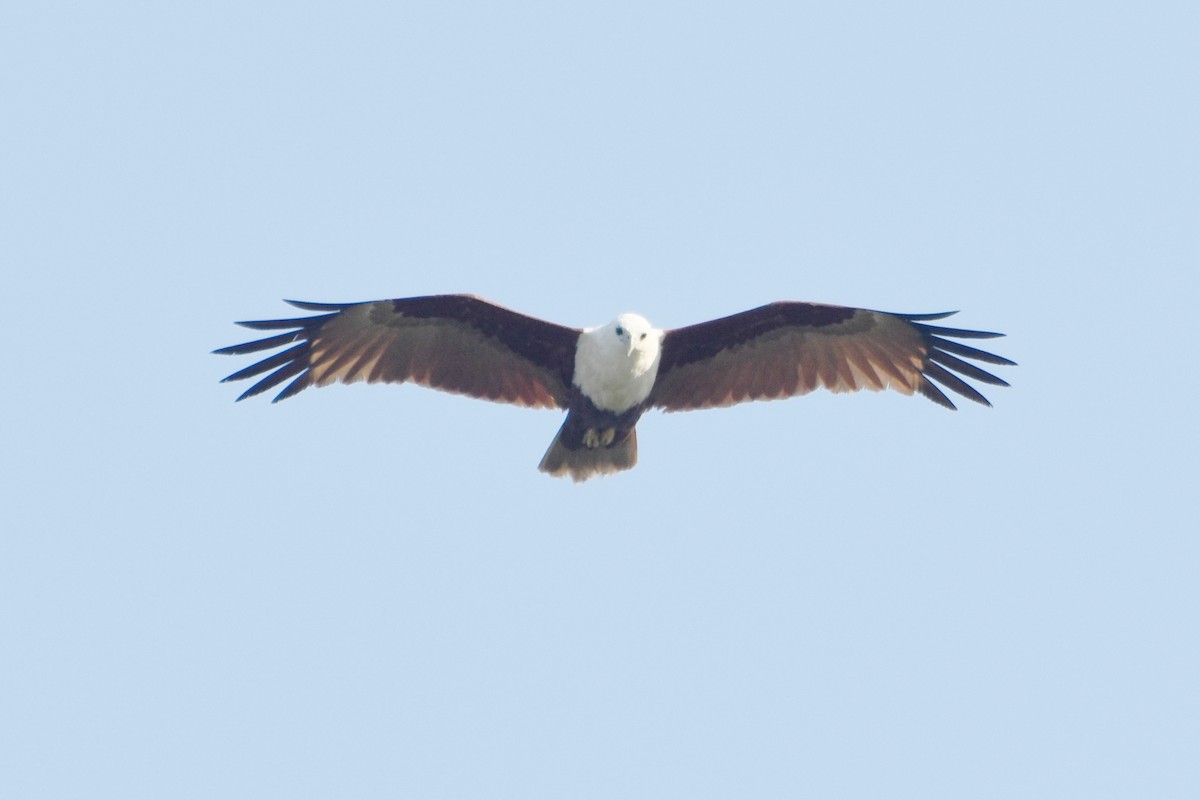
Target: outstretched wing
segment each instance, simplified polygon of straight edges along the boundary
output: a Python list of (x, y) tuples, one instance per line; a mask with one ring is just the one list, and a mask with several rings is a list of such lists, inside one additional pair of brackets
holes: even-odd
[(268, 373), (237, 399), (254, 396), (291, 380), (272, 402), (287, 398), (308, 387), (360, 381), (398, 383), (406, 382), (494, 401), (533, 407), (567, 407), (579, 330), (528, 317), (470, 295), (443, 295), (348, 304), (323, 304), (286, 301), (301, 309), (328, 313), (302, 318), (237, 323), (256, 330), (287, 329), (286, 333), (214, 351), (219, 354), (248, 354), (293, 345), (223, 379), (234, 382)]
[(987, 399), (962, 378), (1006, 387), (1007, 382), (962, 359), (1012, 366), (1015, 362), (951, 340), (992, 338), (1003, 334), (939, 327), (924, 323), (956, 313), (908, 315), (810, 303), (778, 302), (732, 316), (665, 332), (657, 380), (648, 403), (672, 411), (726, 406), (745, 401), (783, 398), (803, 394), (822, 386), (835, 392), (892, 388), (906, 394), (918, 393), (950, 409), (956, 407), (933, 381), (956, 393), (989, 406)]

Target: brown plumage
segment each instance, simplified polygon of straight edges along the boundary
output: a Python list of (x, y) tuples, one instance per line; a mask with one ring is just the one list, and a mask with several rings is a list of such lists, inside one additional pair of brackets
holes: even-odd
[(682, 411), (800, 395), (821, 387), (837, 392), (891, 388), (906, 394), (918, 393), (949, 409), (955, 406), (937, 384), (970, 400), (991, 405), (965, 378), (1002, 387), (1008, 383), (963, 359), (1006, 366), (1014, 362), (953, 340), (993, 338), (1001, 334), (929, 325), (950, 314), (908, 315), (802, 302), (780, 302), (696, 325), (659, 332), (637, 315), (623, 315), (605, 327), (584, 330), (546, 323), (469, 295), (445, 295), (347, 304), (291, 303), (301, 309), (325, 313), (310, 317), (238, 323), (254, 329), (286, 332), (214, 352), (241, 355), (291, 346), (227, 377), (226, 382), (261, 376), (238, 400), (284, 385), (275, 402), (309, 387), (360, 381), (417, 384), (485, 399), (531, 407), (568, 409), (568, 416), (542, 463), (543, 471), (580, 480), (632, 467), (636, 461), (636, 421), (646, 409)]
[(954, 354), (998, 365), (1015, 365), (1010, 360), (952, 341), (946, 337), (971, 339), (994, 338), (1003, 334), (940, 327), (924, 324), (953, 314), (902, 315), (854, 308), (795, 302), (778, 302), (735, 315), (666, 332), (657, 380), (649, 404), (671, 411), (719, 407), (752, 400), (778, 399), (806, 393), (820, 387), (836, 392), (892, 388), (905, 394), (919, 393), (948, 408), (956, 407), (930, 379), (965, 397), (990, 406), (985, 397), (950, 370), (985, 383), (1007, 387), (1007, 382), (958, 358)]
[(275, 403), (308, 387), (360, 381), (394, 383), (408, 382), (488, 400), (538, 408), (566, 408), (579, 330), (544, 322), (467, 295), (447, 295), (347, 304), (326, 304), (286, 301), (302, 310), (330, 312), (317, 316), (292, 319), (239, 322), (242, 326), (258, 330), (293, 329), (287, 333), (214, 351), (219, 354), (248, 354), (297, 343), (292, 347), (229, 376), (223, 381), (236, 381), (271, 372), (240, 395), (238, 401), (264, 392), (292, 379), (274, 399)]

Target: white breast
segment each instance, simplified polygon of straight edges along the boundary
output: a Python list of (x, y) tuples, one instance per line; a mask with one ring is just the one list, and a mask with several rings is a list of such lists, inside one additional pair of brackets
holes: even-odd
[(623, 412), (645, 401), (653, 388), (660, 361), (662, 331), (652, 331), (630, 354), (626, 346), (612, 334), (611, 326), (584, 331), (580, 336), (576, 354), (573, 383), (600, 409), (617, 413)]

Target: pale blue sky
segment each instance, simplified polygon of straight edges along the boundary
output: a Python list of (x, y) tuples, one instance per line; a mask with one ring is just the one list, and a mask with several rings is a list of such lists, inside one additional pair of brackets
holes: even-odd
[[(16, 798), (796, 798), (1192, 798), (1200, 796), (1200, 550), (1196, 530), (1195, 314), (1200, 257), (1200, 13), (1194, 3), (735, 3), (168, 3), (9, 3), (0, 13), (0, 243), (7, 318), (0, 527), (0, 796)], [(600, 324), (629, 309), (671, 328), (786, 298), (913, 312), (962, 309), (954, 324), (1009, 333), (993, 349), (1019, 362), (988, 410), (965, 402), (957, 414), (900, 394), (831, 396), (643, 419), (636, 470), (578, 486), (535, 471), (561, 417), (404, 387), (341, 387), (234, 405), (239, 389), (217, 381), (248, 361), (208, 355), (247, 336), (231, 322), (288, 314), (279, 298), (348, 301), (466, 290), (568, 325)]]

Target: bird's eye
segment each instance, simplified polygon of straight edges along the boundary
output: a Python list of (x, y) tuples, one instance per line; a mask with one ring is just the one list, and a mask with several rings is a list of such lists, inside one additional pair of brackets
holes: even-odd
[(644, 340), (645, 339), (647, 335), (646, 333), (642, 333), (639, 338), (642, 340)]
[(624, 335), (624, 328), (620, 326), (617, 326), (615, 331), (618, 336), (620, 336)]

